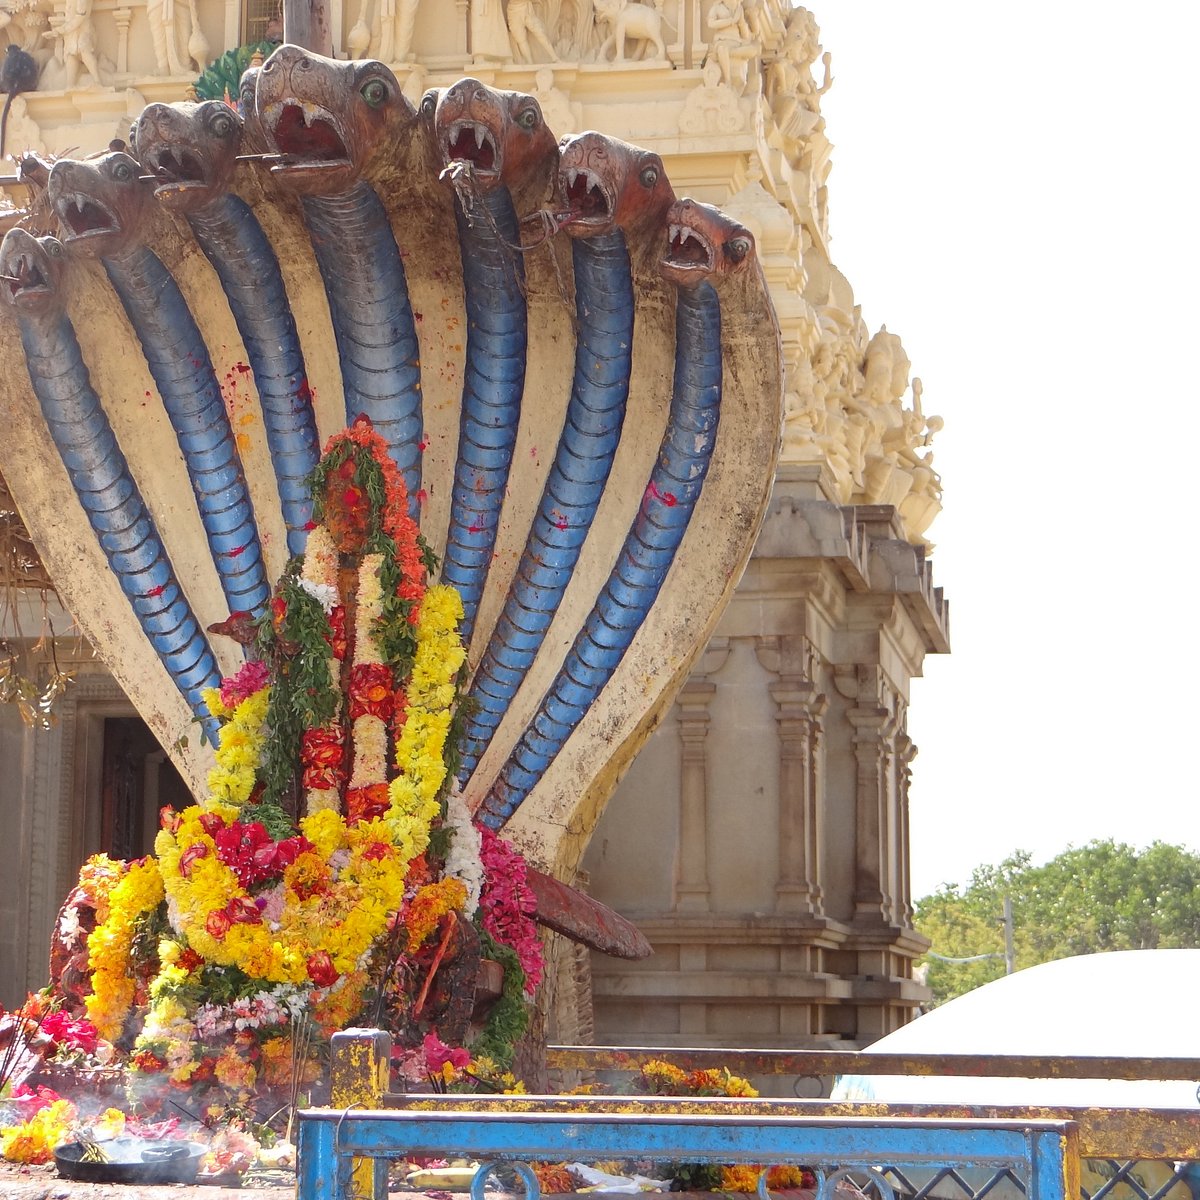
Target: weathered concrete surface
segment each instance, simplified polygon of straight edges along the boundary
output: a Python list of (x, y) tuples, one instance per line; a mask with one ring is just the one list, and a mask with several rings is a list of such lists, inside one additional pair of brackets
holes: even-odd
[(252, 1196), (257, 1200), (294, 1200), (295, 1186), (246, 1189), (221, 1187), (203, 1184), (189, 1185), (172, 1184), (147, 1186), (123, 1184), (99, 1184), (66, 1180), (59, 1177), (54, 1165), (23, 1167), (0, 1162), (0, 1196), (5, 1200), (232, 1200), (236, 1197)]

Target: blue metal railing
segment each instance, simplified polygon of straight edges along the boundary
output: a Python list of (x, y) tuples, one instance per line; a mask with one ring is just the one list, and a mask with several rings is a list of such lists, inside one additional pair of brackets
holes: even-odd
[[(482, 1162), (472, 1190), (478, 1200), (495, 1163), (603, 1161), (615, 1159), (807, 1167), (818, 1179), (817, 1200), (826, 1200), (848, 1180), (886, 1200), (894, 1200), (905, 1171), (919, 1170), (923, 1178), (984, 1172), (984, 1182), (968, 1192), (983, 1197), (999, 1179), (1013, 1183), (1032, 1200), (1074, 1200), (1079, 1195), (1077, 1150), (1074, 1127), (1068, 1122), (1024, 1121), (831, 1119), (765, 1115), (760, 1100), (744, 1115), (704, 1111), (703, 1101), (673, 1100), (671, 1112), (616, 1113), (588, 1110), (587, 1098), (580, 1098), (578, 1113), (524, 1111), (308, 1110), (300, 1112), (298, 1200), (368, 1200), (384, 1191), (384, 1173), (378, 1169), (368, 1184), (351, 1160), (466, 1157)], [(527, 1169), (520, 1171), (528, 1200), (538, 1198), (536, 1177)], [(766, 1197), (765, 1174), (759, 1180), (759, 1197)]]

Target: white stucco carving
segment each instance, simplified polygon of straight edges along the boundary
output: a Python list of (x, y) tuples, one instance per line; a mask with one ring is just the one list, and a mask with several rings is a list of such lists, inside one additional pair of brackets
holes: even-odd
[[(495, 85), (534, 93), (550, 128), (560, 136), (587, 128), (604, 129), (660, 150), (678, 191), (734, 210), (756, 233), (781, 324), (788, 373), (782, 456), (787, 463), (826, 463), (839, 502), (895, 504), (909, 539), (922, 544), (942, 501), (931, 442), (942, 422), (922, 413), (920, 391), (899, 338), (884, 328), (872, 333), (858, 308), (852, 288), (829, 257), (826, 206), (831, 146), (824, 133), (821, 99), (832, 83), (831, 62), (812, 11), (773, 0), (508, 0), (466, 0), (438, 7), (415, 0), (353, 0), (343, 4), (335, 41), (349, 58), (378, 57), (394, 65), (405, 93), (415, 104), (428, 86), (444, 86), (465, 71), (482, 70)], [(102, 148), (125, 121), (125, 105), (98, 106), (100, 98), (63, 102), (63, 91), (81, 84), (126, 87), (157, 76), (179, 78), (179, 98), (195, 70), (230, 46), (208, 42), (213, 30), (230, 28), (225, 0), (143, 0), (146, 14), (93, 5), (93, 0), (58, 0), (50, 17), (37, 6), (50, 0), (0, 0), (0, 36), (32, 46), (44, 65), (40, 87), (14, 104), (12, 146), (59, 152), (73, 147), (84, 154)], [(118, 45), (117, 65), (99, 51)], [(151, 99), (172, 99), (154, 82)]]
[(610, 57), (617, 62), (623, 62), (627, 57), (663, 61), (668, 59), (664, 35), (665, 19), (662, 0), (655, 0), (651, 3), (638, 3), (633, 0), (593, 0), (597, 24), (604, 26), (608, 30), (597, 54), (598, 60), (605, 61)]

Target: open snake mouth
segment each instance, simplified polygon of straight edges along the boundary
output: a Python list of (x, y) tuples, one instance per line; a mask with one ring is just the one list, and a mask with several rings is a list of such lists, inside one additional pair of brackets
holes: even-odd
[(560, 173), (568, 206), (575, 221), (593, 224), (605, 224), (611, 221), (615, 207), (611, 191), (596, 173), (586, 168), (562, 168)]
[(682, 270), (712, 271), (715, 265), (716, 253), (713, 243), (698, 230), (688, 225), (674, 223), (669, 226), (669, 239), (667, 252), (663, 260), (666, 265)]
[(443, 156), (448, 164), (459, 162), (471, 164), (477, 173), (488, 175), (498, 175), (501, 167), (501, 155), (495, 139), (487, 126), (475, 121), (455, 121), (442, 138)]
[(205, 187), (208, 181), (204, 162), (200, 156), (183, 147), (164, 147), (147, 156), (151, 161), (147, 164), (159, 181), (156, 190), (196, 187)]
[(70, 239), (80, 239), (120, 233), (121, 225), (115, 213), (99, 200), (77, 192), (60, 194), (55, 201), (55, 213), (69, 232)]
[(32, 255), (22, 253), (5, 263), (0, 271), (9, 290), (10, 296), (14, 302), (34, 296), (48, 294), (51, 290), (49, 280)]
[(268, 106), (264, 114), (264, 122), (270, 130), (279, 152), (291, 161), (280, 165), (283, 169), (303, 167), (347, 166), (352, 160), (345, 138), (333, 113), (321, 106), (308, 101), (288, 100)]

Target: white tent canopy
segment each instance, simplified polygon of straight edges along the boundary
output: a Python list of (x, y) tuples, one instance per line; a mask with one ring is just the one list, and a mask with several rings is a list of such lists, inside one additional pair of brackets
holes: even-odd
[[(1200, 1057), (1200, 1023), (1196, 1018), (1200, 984), (1200, 948), (1109, 952), (1056, 960), (1014, 973), (948, 1002), (867, 1047), (866, 1053), (913, 1054), (1006, 1054), (1044, 1056)], [(1118, 1107), (1195, 1108), (1198, 1104), (1197, 1081), (1032, 1080), (988, 1077), (860, 1076), (840, 1077), (832, 1093), (835, 1100), (871, 1099), (889, 1103), (1019, 1104)]]

